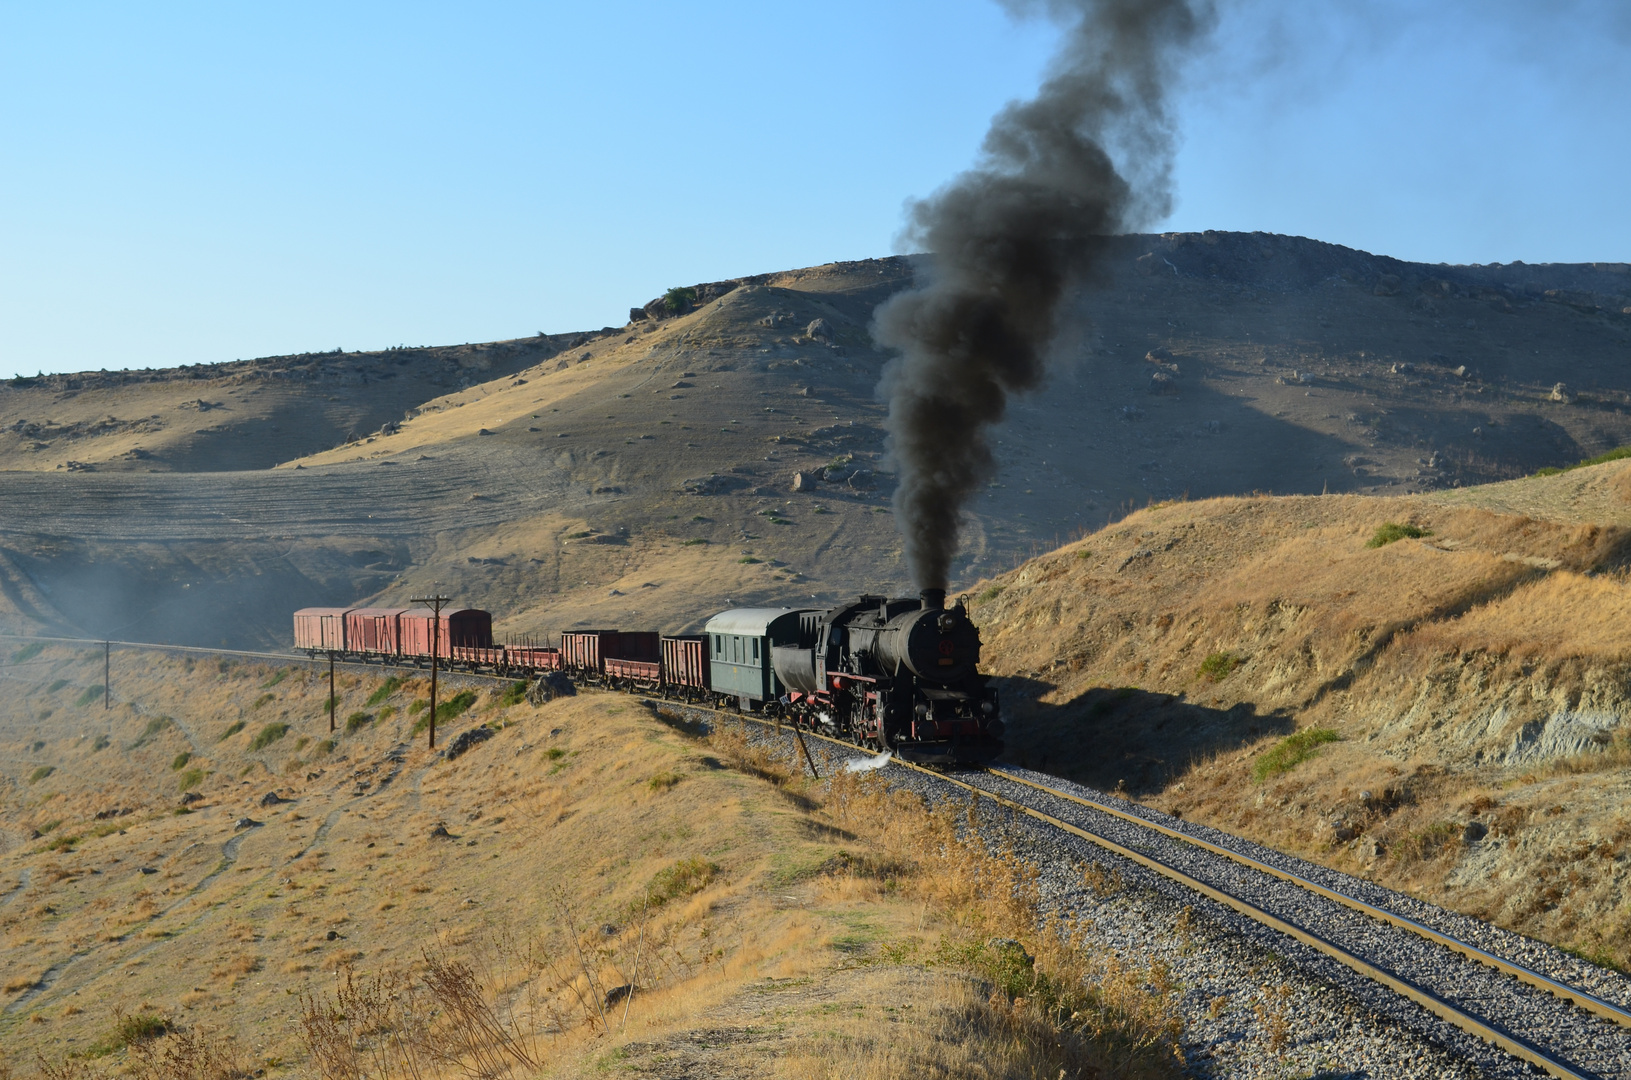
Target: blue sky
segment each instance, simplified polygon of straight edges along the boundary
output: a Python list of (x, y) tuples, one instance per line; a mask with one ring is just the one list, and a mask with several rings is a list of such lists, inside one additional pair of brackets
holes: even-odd
[[(991, 114), (1035, 87), (1058, 34), (1045, 20), (1016, 21), (990, 0), (824, 0), (820, 3), (509, 3), (0, 3), (0, 373), (162, 366), (320, 349), (474, 341), (622, 323), (628, 310), (672, 285), (893, 252), (904, 205), (970, 165)], [(1627, 122), (1631, 111), (1631, 4), (1587, 3), (1226, 0), (1212, 47), (1188, 66), (1175, 98), (1182, 131), (1175, 212), (1159, 229), (1257, 229), (1306, 235), (1406, 258), (1446, 262), (1631, 260)]]

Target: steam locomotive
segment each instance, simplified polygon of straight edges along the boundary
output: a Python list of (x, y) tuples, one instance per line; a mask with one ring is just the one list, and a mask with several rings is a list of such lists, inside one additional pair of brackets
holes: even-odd
[(987, 763), (1003, 751), (1003, 728), (996, 690), (978, 670), (981, 639), (962, 602), (946, 609), (944, 590), (926, 588), (918, 599), (867, 595), (828, 611), (782, 608), (735, 609), (712, 616), (701, 635), (675, 636), (612, 630), (564, 631), (559, 647), (493, 644), (490, 613), (473, 609), (443, 612), (440, 623), (427, 611), (411, 609), (305, 609), (295, 613), (295, 647), (315, 656), (422, 666), (434, 654), (446, 668), (532, 678), (563, 672), (577, 682), (761, 713), (919, 763), (945, 766)]
[(787, 692), (778, 702), (783, 714), (802, 726), (926, 764), (985, 763), (1001, 753), (1004, 726), (999, 716), (997, 691), (978, 670), (980, 636), (961, 603), (947, 610), (943, 590), (927, 589), (919, 600), (867, 596), (826, 612), (798, 612), (798, 641), (771, 647), (773, 672)]

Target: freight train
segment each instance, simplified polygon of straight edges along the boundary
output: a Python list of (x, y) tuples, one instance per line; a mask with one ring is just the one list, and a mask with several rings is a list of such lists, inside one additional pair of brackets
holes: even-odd
[(428, 666), (434, 653), (442, 667), (532, 679), (560, 671), (576, 682), (760, 713), (922, 764), (946, 766), (984, 764), (1002, 752), (1004, 730), (996, 690), (978, 670), (981, 639), (962, 601), (947, 609), (944, 590), (926, 589), (917, 599), (866, 595), (832, 609), (754, 608), (726, 610), (708, 620), (700, 636), (595, 629), (563, 632), (558, 645), (493, 642), (491, 614), (477, 609), (448, 610), (438, 618), (425, 608), (306, 608), (294, 614), (295, 648), (315, 657), (329, 655), (355, 661)]

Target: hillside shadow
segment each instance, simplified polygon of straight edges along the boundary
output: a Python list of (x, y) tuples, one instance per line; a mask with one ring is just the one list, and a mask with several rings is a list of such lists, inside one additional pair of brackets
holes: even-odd
[(1284, 736), (1295, 730), (1295, 720), (1286, 712), (1261, 713), (1248, 701), (1224, 710), (1197, 704), (1175, 695), (1125, 687), (1096, 687), (1063, 704), (1048, 704), (1039, 700), (1056, 688), (1042, 679), (997, 678), (1007, 728), (1005, 761), (1109, 791), (1121, 790), (1132, 796), (1156, 795), (1188, 770), (1193, 763), (1236, 750), (1266, 736)]

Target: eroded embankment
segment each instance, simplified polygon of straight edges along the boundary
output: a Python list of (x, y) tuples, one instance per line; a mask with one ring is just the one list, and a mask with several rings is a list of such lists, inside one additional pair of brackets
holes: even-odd
[(986, 665), (1003, 677), (1011, 759), (1108, 789), (1119, 787), (1152, 803), (1621, 964), (1631, 960), (1625, 941), (1630, 825), (1623, 768), (1631, 756), (1631, 591), (1624, 568), (1629, 536), (1621, 527), (1554, 523), (1413, 499), (1256, 497), (1153, 507), (997, 578), (972, 601), (987, 640)]

